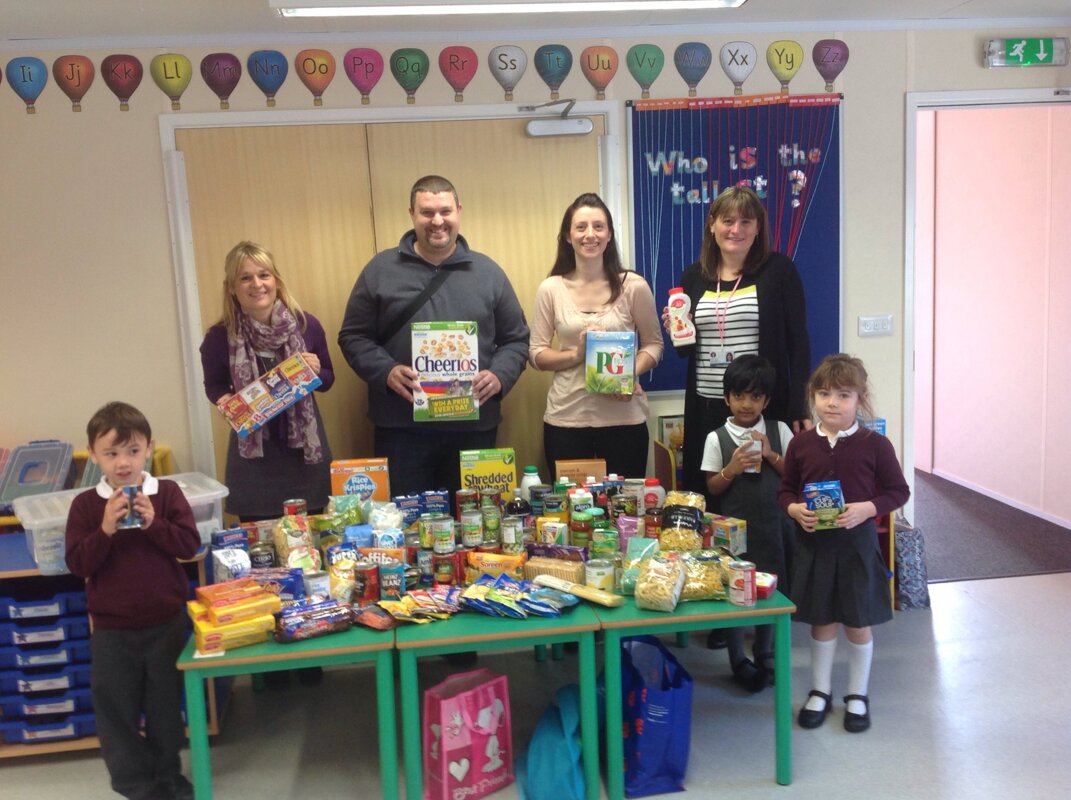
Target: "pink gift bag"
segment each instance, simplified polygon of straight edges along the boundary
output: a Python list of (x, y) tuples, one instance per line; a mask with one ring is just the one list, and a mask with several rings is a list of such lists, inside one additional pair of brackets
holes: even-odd
[(513, 783), (511, 720), (507, 677), (482, 669), (456, 674), (424, 692), (423, 712), (424, 800), (475, 800)]

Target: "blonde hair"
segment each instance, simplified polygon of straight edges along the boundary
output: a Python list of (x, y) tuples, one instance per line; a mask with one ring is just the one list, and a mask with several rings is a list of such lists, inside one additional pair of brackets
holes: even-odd
[(808, 381), (807, 390), (808, 401), (813, 411), (815, 393), (819, 390), (828, 389), (849, 389), (857, 392), (859, 399), (859, 410), (864, 418), (873, 419), (874, 417), (867, 370), (859, 358), (843, 353), (839, 353), (826, 357), (821, 361)]
[(297, 319), (301, 330), (305, 329), (306, 322), (304, 314), (297, 302), (290, 293), (274, 261), (272, 254), (260, 245), (251, 241), (242, 241), (233, 247), (225, 258), (223, 286), (223, 311), (221, 321), (230, 335), (236, 334), (237, 322), (237, 311), (241, 307), (233, 293), (241, 267), (247, 259), (268, 270), (273, 276), (276, 283), (277, 297), (283, 304)]

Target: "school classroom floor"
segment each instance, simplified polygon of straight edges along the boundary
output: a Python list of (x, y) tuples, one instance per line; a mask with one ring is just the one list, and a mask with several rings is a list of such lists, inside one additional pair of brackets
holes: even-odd
[[(808, 732), (793, 725), (793, 784), (782, 788), (774, 782), (773, 693), (747, 694), (733, 685), (724, 651), (708, 651), (697, 633), (686, 650), (675, 650), (695, 680), (691, 752), (685, 794), (677, 797), (823, 800), (925, 798), (929, 800), (974, 800), (978, 797), (1071, 797), (1071, 694), (1065, 684), (1071, 642), (1071, 572), (1046, 575), (932, 584), (932, 610), (899, 611), (891, 622), (875, 629), (875, 656), (870, 691), (873, 727), (864, 734), (848, 734), (842, 727), (846, 672), (845, 647), (839, 647), (834, 672), (835, 709), (822, 728)], [(212, 739), (214, 794), (219, 800), (377, 798), (380, 790), (371, 668), (329, 671), (320, 686), (306, 688), (295, 680), (288, 689), (253, 692), (248, 677), (238, 678), (220, 735)], [(97, 752), (0, 760), (4, 800), (55, 798), (102, 800), (114, 797)], [(528, 649), (480, 656), (480, 664), (510, 675), (515, 752), (523, 747), (557, 686), (574, 679), (575, 653), (558, 662), (536, 663)], [(810, 688), (807, 628), (793, 623), (792, 690), (795, 712)], [(421, 661), (421, 689), (439, 681), (451, 668), (435, 657)], [(491, 797), (516, 798), (513, 785)]]

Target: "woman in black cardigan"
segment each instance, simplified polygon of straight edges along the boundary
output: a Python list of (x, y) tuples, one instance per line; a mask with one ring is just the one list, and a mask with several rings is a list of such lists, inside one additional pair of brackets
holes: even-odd
[[(688, 358), (684, 416), (684, 489), (706, 494), (706, 483), (700, 467), (706, 436), (726, 422), (729, 412), (721, 382), (725, 367), (735, 356), (758, 352), (774, 365), (778, 378), (765, 417), (787, 422), (795, 432), (812, 427), (804, 392), (810, 369), (810, 349), (803, 288), (797, 268), (789, 257), (769, 250), (767, 211), (753, 190), (735, 186), (720, 194), (710, 207), (699, 261), (685, 268), (680, 284), (691, 300), (697, 333), (696, 344), (677, 348), (679, 354)], [(708, 508), (714, 499), (708, 495)]]

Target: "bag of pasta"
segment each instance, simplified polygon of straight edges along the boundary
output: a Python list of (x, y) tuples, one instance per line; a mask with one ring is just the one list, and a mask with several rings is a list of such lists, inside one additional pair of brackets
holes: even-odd
[(659, 552), (659, 543), (657, 539), (642, 537), (632, 537), (628, 541), (622, 565), (621, 593), (625, 595), (634, 595), (637, 581), (644, 561), (651, 558)]
[(667, 493), (663, 510), (661, 530), (659, 536), (661, 551), (694, 551), (702, 548), (701, 524), (706, 500), (702, 495), (692, 492), (672, 491)]
[(662, 554), (645, 560), (642, 564), (635, 588), (635, 601), (637, 608), (667, 612), (673, 612), (679, 600), (685, 577), (684, 567), (681, 558), (675, 554)]
[(719, 555), (711, 551), (701, 551), (701, 552), (685, 554), (682, 558), (685, 572), (685, 579), (680, 598), (681, 602), (696, 600), (725, 600), (727, 596)]

